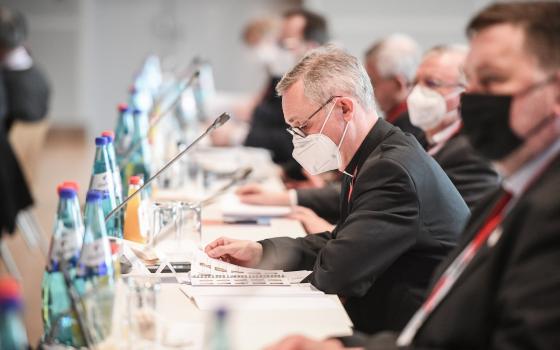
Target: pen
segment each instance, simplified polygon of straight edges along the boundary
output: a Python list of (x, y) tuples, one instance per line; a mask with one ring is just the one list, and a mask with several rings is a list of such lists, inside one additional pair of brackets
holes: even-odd
[(227, 224), (237, 224), (258, 225), (269, 225), (270, 223), (270, 219), (268, 218), (243, 218), (227, 217), (223, 217), (223, 222)]

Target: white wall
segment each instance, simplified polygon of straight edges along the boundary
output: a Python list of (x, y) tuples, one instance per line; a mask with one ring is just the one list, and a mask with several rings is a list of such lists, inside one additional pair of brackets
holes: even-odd
[(248, 20), (256, 17), (278, 13), (299, 3), (295, 0), (211, 0), (207, 1), (187, 0), (2, 0), (7, 5), (20, 10), (27, 16), (30, 27), (29, 44), (38, 63), (46, 70), (51, 81), (54, 93), (50, 113), (53, 124), (62, 125), (83, 125), (93, 134), (114, 126), (117, 103), (124, 101), (133, 75), (147, 54), (154, 53), (164, 56), (166, 65), (180, 67), (185, 65), (195, 56), (200, 56), (213, 62), (217, 88), (222, 90), (255, 91), (263, 85), (264, 73), (248, 61), (241, 37), (242, 28)]
[[(47, 70), (54, 92), (50, 117), (55, 125), (85, 125), (92, 134), (114, 126), (116, 116), (115, 105), (125, 99), (132, 76), (146, 55), (153, 52), (164, 56), (168, 65), (186, 64), (196, 54), (213, 61), (217, 88), (239, 92), (255, 91), (262, 86), (263, 72), (248, 61), (240, 37), (243, 26), (250, 19), (260, 15), (277, 13), (298, 4), (300, 0), (55, 0), (1, 0), (7, 5), (21, 10), (27, 15), (30, 25), (30, 44), (37, 61)], [(473, 13), (489, 0), (305, 0), (304, 5), (324, 14), (330, 22), (333, 38), (347, 47), (352, 53), (361, 57), (364, 51), (374, 40), (396, 31), (410, 33), (426, 48), (439, 43), (464, 41), (464, 26)]]
[(466, 42), (464, 30), (469, 19), (484, 6), (491, 2), (490, 0), (348, 0), (344, 1), (328, 0), (304, 0), (305, 6), (322, 14), (329, 19), (332, 35), (336, 41), (343, 45), (353, 54), (361, 58), (366, 50), (376, 40), (395, 32), (407, 33), (416, 39), (425, 50), (437, 44)]

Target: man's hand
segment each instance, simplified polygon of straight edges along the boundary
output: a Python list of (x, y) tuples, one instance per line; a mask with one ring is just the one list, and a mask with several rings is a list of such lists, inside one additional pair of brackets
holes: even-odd
[(261, 205), (284, 205), (286, 206), (290, 205), (290, 199), (287, 191), (279, 192), (268, 191), (264, 189), (261, 185), (255, 184), (248, 184), (237, 189), (236, 193), (240, 199), (242, 203)]
[(287, 337), (275, 344), (264, 349), (267, 350), (341, 350), (345, 349), (341, 343), (337, 340), (333, 339), (322, 341), (316, 341), (305, 337), (300, 335), (296, 335)]
[(254, 267), (258, 265), (262, 259), (263, 251), (262, 245), (254, 241), (242, 240), (237, 240), (224, 237), (221, 237), (210, 243), (205, 248), (205, 252), (209, 257), (223, 260), (240, 266), (249, 267)]
[(310, 234), (321, 233), (327, 231), (331, 231), (334, 229), (334, 225), (331, 224), (322, 218), (317, 215), (314, 211), (306, 207), (296, 206), (288, 217), (293, 219), (298, 220), (303, 224), (306, 230)]

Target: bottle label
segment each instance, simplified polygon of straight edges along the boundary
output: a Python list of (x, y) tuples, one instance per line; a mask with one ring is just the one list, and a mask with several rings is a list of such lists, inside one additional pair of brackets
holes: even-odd
[(106, 261), (106, 254), (110, 254), (110, 247), (109, 242), (107, 238), (101, 238), (88, 243), (84, 245), (80, 259), (80, 262), (87, 267), (96, 267), (101, 265), (105, 265)]
[(147, 200), (143, 200), (145, 201), (141, 201), (139, 206), (138, 207), (138, 213), (139, 227), (140, 235), (145, 238), (147, 238), (148, 234), (148, 230), (150, 229), (149, 210), (149, 204)]
[(106, 191), (111, 191), (114, 189), (113, 184), (112, 174), (109, 172), (104, 172), (106, 173), (97, 174), (93, 174), (90, 188), (91, 190)]
[(132, 134), (126, 133), (124, 133), (120, 138), (119, 142), (115, 144), (115, 150), (117, 154), (121, 155), (125, 155), (128, 151), (131, 146), (132, 140)]
[(114, 184), (117, 195), (118, 198), (121, 193), (122, 195), (122, 184), (118, 181), (116, 181), (118, 179), (120, 179), (120, 172), (117, 170), (115, 170), (113, 174), (113, 179), (115, 179), (115, 180), (115, 184)]
[(82, 242), (83, 232), (78, 228), (69, 228), (62, 226), (58, 234), (59, 235), (58, 239), (54, 239), (52, 244), (50, 256), (51, 262), (59, 262), (62, 260), (68, 261), (74, 257), (78, 257), (80, 253)]

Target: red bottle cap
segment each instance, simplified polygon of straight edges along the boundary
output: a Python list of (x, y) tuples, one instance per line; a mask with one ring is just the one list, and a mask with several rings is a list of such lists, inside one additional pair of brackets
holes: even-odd
[(131, 176), (129, 179), (129, 184), (134, 185), (139, 185), (141, 182), (141, 178), (138, 176)]
[(79, 186), (77, 182), (73, 181), (65, 181), (57, 185), (57, 194), (60, 194), (60, 190), (63, 188), (69, 188), (75, 190), (77, 193), (79, 190)]

